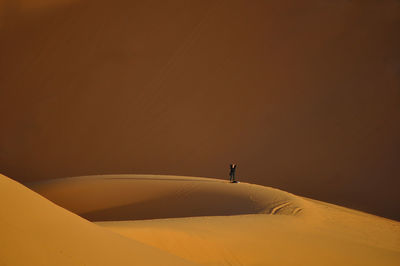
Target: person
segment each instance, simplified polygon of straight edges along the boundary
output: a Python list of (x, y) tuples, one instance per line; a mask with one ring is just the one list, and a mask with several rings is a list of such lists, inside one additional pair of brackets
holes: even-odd
[(236, 168), (236, 164), (230, 164), (230, 174), (229, 172), (230, 178), (230, 182), (232, 183), (236, 183), (235, 176)]

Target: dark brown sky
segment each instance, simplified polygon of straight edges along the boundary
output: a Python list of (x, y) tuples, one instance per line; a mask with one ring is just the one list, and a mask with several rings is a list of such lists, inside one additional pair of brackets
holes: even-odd
[(19, 181), (26, 181), (80, 175), (114, 173), (146, 173), (188, 175), (227, 178), (229, 162), (237, 162), (240, 180), (281, 188), (293, 193), (347, 206), (395, 219), (400, 220), (400, 38), (400, 2), (395, 0), (324, 1), (318, 0), (295, 1), (261, 0), (244, 1), (201, 0), (195, 1), (173, 0), (169, 1), (97, 0), (60, 1), (60, 5), (46, 6), (47, 1), (26, 1), (1, 1), (0, 12), (0, 171)]

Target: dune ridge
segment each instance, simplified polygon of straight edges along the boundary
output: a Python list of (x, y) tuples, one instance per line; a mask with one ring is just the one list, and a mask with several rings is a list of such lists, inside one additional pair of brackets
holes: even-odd
[(151, 219), (202, 216), (215, 216), (264, 213), (265, 214), (289, 214), (298, 215), (304, 212), (302, 205), (304, 200), (290, 193), (276, 189), (247, 183), (232, 184), (224, 180), (208, 178), (161, 175), (103, 175), (99, 176), (89, 176), (66, 178), (26, 183), (29, 187), (58, 204), (91, 221)]

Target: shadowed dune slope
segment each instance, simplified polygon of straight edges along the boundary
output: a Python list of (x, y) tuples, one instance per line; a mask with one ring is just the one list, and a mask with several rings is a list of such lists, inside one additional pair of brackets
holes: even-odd
[(0, 174), (0, 193), (1, 197), (0, 206), (0, 265), (5, 266), (32, 265), (129, 265), (193, 265), (179, 258), (160, 250), (121, 236), (99, 227), (60, 207), (47, 200), (41, 196), (18, 183)]
[[(239, 166), (239, 174), (250, 178), (247, 182), (273, 186), (299, 194), (393, 218), (400, 219), (399, 194), (400, 158), (400, 2), (396, 0), (250, 0), (53, 0), (0, 0), (7, 8), (0, 7), (0, 22), (4, 13), (7, 21), (0, 31), (0, 168), (3, 173), (23, 182), (43, 179), (96, 174), (135, 173), (173, 174), (223, 178), (226, 174), (226, 166), (234, 160)], [(371, 193), (377, 194), (376, 200), (370, 200)]]
[[(277, 189), (244, 183), (232, 184), (224, 180), (194, 177), (148, 175), (106, 175), (104, 176), (88, 176), (59, 179), (29, 183), (28, 186), (60, 205), (104, 227), (129, 238), (157, 248), (202, 265), (364, 265), (398, 265), (400, 261), (400, 223), (358, 211), (310, 199), (300, 197)], [(136, 221), (121, 221), (129, 219), (141, 219)]]

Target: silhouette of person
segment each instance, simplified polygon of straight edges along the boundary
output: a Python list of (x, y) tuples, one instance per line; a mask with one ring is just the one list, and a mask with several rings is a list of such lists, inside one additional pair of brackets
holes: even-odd
[(230, 182), (232, 182), (232, 183), (236, 182), (235, 177), (236, 168), (236, 164), (230, 164), (230, 174), (229, 172), (230, 178)]

